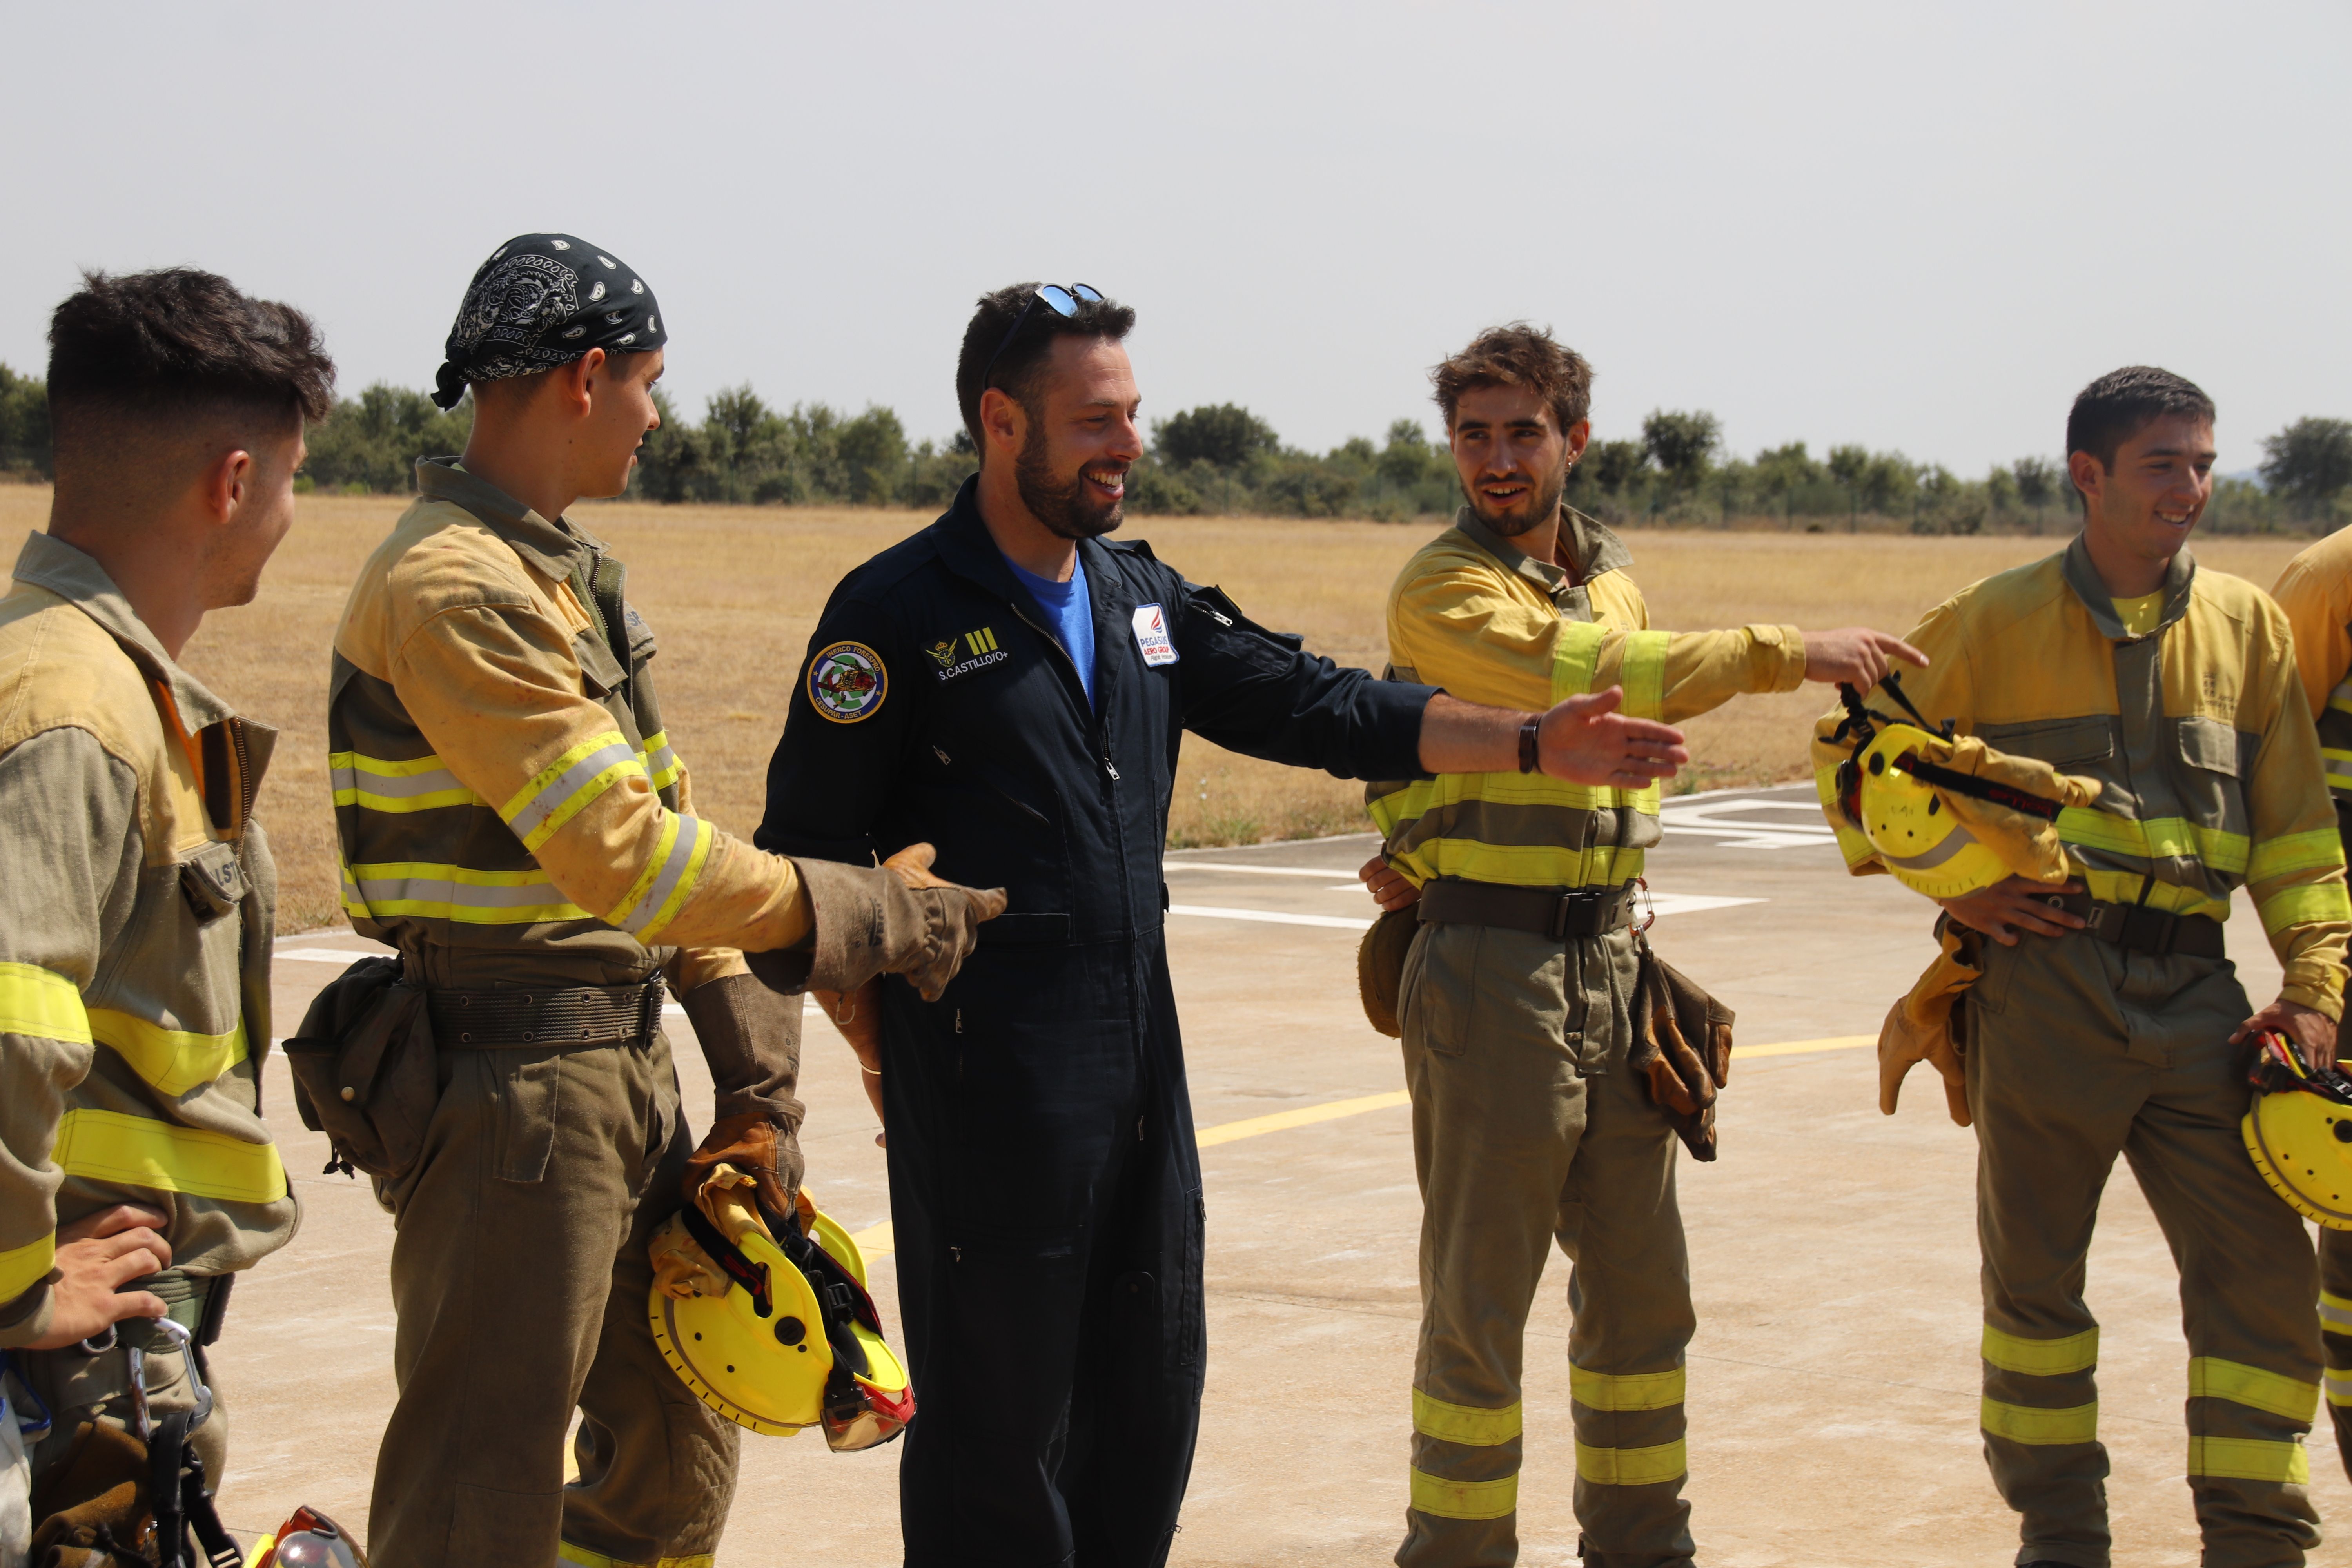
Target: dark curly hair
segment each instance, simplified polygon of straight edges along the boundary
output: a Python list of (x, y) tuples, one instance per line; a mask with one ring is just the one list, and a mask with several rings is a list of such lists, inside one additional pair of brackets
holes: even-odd
[(1024, 281), (981, 296), (962, 339), (956, 372), (956, 388), (960, 410), (976, 452), (986, 452), (986, 444), (979, 417), (983, 379), (992, 354), (995, 358), (992, 384), (1013, 398), (1034, 420), (1039, 414), (1039, 373), (1056, 338), (1066, 336), (1101, 337), (1121, 342), (1134, 327), (1136, 311), (1106, 297), (1098, 301), (1080, 300), (1077, 314), (1067, 318), (1046, 307), (1030, 310), (1018, 336), (999, 353), (997, 347), (1040, 285)]
[(95, 269), (83, 274), (84, 287), (58, 306), (50, 321), (47, 384), (53, 431), (60, 462), (85, 439), (104, 440), (126, 419), (142, 424), (223, 414), (289, 424), (322, 420), (333, 406), (334, 367), (310, 319), (289, 305), (249, 298), (216, 274), (176, 267), (115, 277)]
[(1580, 354), (1557, 342), (1548, 329), (1537, 329), (1524, 322), (1514, 322), (1484, 331), (1465, 349), (1433, 367), (1430, 374), (1447, 432), (1454, 430), (1460, 396), (1472, 387), (1490, 385), (1527, 386), (1546, 397), (1560, 430), (1565, 431), (1589, 416), (1592, 369)]

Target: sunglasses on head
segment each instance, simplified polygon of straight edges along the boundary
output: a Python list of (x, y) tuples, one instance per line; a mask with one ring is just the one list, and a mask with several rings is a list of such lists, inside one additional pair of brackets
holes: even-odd
[(981, 384), (983, 391), (992, 384), (995, 364), (1018, 336), (1040, 302), (1065, 319), (1075, 318), (1083, 303), (1101, 302), (1104, 296), (1091, 286), (1082, 283), (1074, 283), (1066, 288), (1059, 285), (1044, 285), (1034, 291), (1003, 338), (985, 366)]

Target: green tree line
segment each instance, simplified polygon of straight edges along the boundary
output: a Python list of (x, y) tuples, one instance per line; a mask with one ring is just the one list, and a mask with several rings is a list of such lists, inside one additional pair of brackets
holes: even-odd
[[(1801, 441), (1740, 457), (1727, 450), (1712, 413), (1659, 409), (1644, 419), (1639, 437), (1595, 441), (1570, 476), (1570, 503), (1612, 523), (1715, 528), (1769, 521), (1811, 531), (1906, 529), (1923, 533), (2068, 531), (2076, 504), (2061, 460), (2031, 456), (1966, 479), (1943, 465), (1848, 444), (1817, 456)], [(772, 408), (745, 384), (710, 395), (699, 421), (686, 421), (658, 393), (664, 425), (646, 441), (632, 492), (656, 501), (942, 507), (977, 465), (968, 434), (911, 443), (897, 413), (878, 405), (854, 415), (818, 402)], [(1460, 493), (1450, 451), (1414, 419), (1395, 420), (1379, 443), (1360, 436), (1320, 454), (1286, 445), (1269, 423), (1243, 406), (1223, 403), (1184, 410), (1151, 426), (1150, 449), (1129, 478), (1130, 509), (1147, 515), (1242, 514), (1403, 521), (1453, 510)], [(399, 493), (413, 489), (415, 458), (461, 451), (472, 421), (470, 398), (445, 414), (420, 392), (379, 383), (345, 400), (310, 436), (304, 487), (327, 493)], [(2326, 531), (2352, 521), (2352, 420), (2305, 416), (2265, 439), (2258, 479), (2220, 479), (2205, 525), (2218, 531)], [(0, 366), (0, 472), (40, 479), (49, 473), (49, 432), (44, 384)]]

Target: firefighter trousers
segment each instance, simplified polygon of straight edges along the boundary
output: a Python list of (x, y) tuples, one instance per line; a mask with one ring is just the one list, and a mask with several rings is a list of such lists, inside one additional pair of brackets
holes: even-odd
[[(443, 1087), (418, 1166), (384, 1192), (398, 1226), (391, 1264), (398, 1401), (382, 1443), (374, 1480), (369, 1548), (374, 1568), (549, 1568), (562, 1563), (697, 1568), (710, 1563), (735, 1487), (739, 1430), (707, 1409), (663, 1361), (649, 1330), (650, 1236), (680, 1204), (679, 1180), (691, 1150), (667, 1042), (658, 1031), (642, 1042), (567, 1051), (445, 1050), (438, 1057)], [(564, 1435), (577, 1408), (577, 1480), (565, 1484)]]
[(2318, 1233), (2321, 1290), (2319, 1314), (2325, 1359), (2324, 1393), (2347, 1478), (2352, 1479), (2352, 1233), (2323, 1228)]
[(1570, 1346), (1577, 1468), (1574, 1501), (1587, 1568), (1686, 1568), (1695, 1552), (1685, 1500), (1684, 1353), (1695, 1327), (1685, 1243), (1676, 1199), (1677, 1137), (1625, 1065), (1636, 962), (1630, 932), (1562, 942), (1501, 928), (1452, 923), (1423, 926), (1407, 958), (1401, 986), (1402, 1045), (1424, 1214), (1419, 1251), (1423, 1312), (1413, 1377), (1411, 1500), (1399, 1568), (1502, 1568), (1516, 1562), (1523, 1329), (1553, 1242), (1569, 1257)]
[(2252, 1010), (2231, 966), (2222, 960), (2135, 952), (2077, 932), (2062, 938), (2024, 937), (2015, 949), (1985, 943), (1985, 974), (1967, 995), (1967, 1083), (1979, 1148), (1978, 1194), (1984, 1319), (1981, 1420), (1985, 1455), (1998, 1489), (2021, 1518), (2020, 1561), (2106, 1568), (2110, 1549), (2095, 1383), (2099, 1327), (2084, 1303), (2086, 1257), (2101, 1194), (2119, 1152), (2130, 1164), (2179, 1267), (2188, 1349), (2186, 1475), (2209, 1568), (2271, 1568), (2301, 1563), (2319, 1540), (2303, 1440), (2315, 1413), (2321, 1369), (2318, 1328), (2308, 1307), (2319, 1288), (2313, 1249), (2301, 1218), (2265, 1187), (2243, 1147), (2239, 1126), (2249, 1103), (2242, 1049), (2228, 1037)]

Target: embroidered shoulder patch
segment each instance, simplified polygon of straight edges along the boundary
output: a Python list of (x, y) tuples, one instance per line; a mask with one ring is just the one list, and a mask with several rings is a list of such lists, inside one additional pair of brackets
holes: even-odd
[(1133, 634), (1147, 666), (1162, 666), (1176, 663), (1180, 656), (1172, 642), (1162, 605), (1156, 603), (1137, 605), (1132, 615)]
[(807, 679), (808, 695), (817, 712), (831, 721), (845, 723), (860, 721), (877, 712), (887, 695), (888, 678), (883, 660), (873, 648), (857, 641), (842, 641), (824, 647), (811, 660)]

